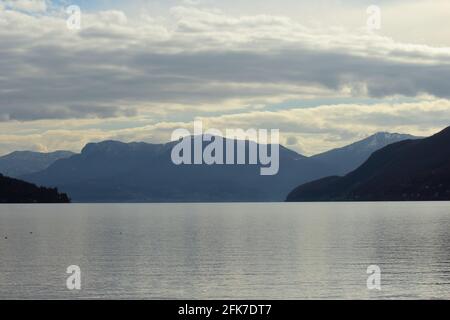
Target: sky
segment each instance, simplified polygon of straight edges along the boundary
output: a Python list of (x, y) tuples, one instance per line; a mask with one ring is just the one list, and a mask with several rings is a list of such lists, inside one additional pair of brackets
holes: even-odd
[[(396, 132), (428, 136), (450, 125), (450, 1), (446, 0), (326, 0), (307, 1), (301, 0), (127, 0), (79, 1), (61, 0), (0, 0), (0, 155), (17, 150), (52, 151), (60, 149), (79, 152), (86, 143), (111, 139), (123, 141), (167, 142), (175, 128), (192, 128), (193, 120), (202, 120), (205, 128), (227, 129), (242, 128), (279, 129), (282, 144), (303, 154), (310, 155), (353, 142), (380, 131)], [(68, 13), (65, 8), (76, 4), (81, 10), (80, 30), (67, 28)], [(374, 30), (366, 26), (372, 15), (366, 11), (372, 4), (380, 9), (380, 29)]]

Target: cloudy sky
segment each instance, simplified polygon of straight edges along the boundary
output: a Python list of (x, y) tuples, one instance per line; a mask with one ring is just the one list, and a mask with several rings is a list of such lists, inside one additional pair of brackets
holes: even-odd
[[(50, 151), (60, 149), (79, 151), (87, 142), (111, 139), (131, 141), (166, 142), (175, 128), (190, 128), (194, 119), (201, 119), (209, 128), (253, 128), (280, 129), (283, 144), (306, 155), (344, 145), (379, 131), (385, 131), (428, 135), (450, 125), (450, 0), (317, 0), (313, 1), (295, 0), (105, 0), (101, 1), (73, 0), (0, 0), (0, 155), (16, 150)], [(66, 7), (77, 4), (81, 10), (81, 29), (68, 29)], [(381, 30), (369, 30), (367, 7), (377, 5), (381, 13)]]

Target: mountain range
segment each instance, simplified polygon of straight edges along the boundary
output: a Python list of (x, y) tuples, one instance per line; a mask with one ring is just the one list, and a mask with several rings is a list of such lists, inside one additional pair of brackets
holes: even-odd
[[(372, 152), (390, 143), (403, 139), (416, 138), (408, 135), (380, 133), (344, 148), (332, 150), (319, 156), (306, 157), (280, 145), (280, 170), (276, 176), (260, 176), (260, 165), (187, 165), (175, 166), (171, 160), (171, 151), (175, 142), (165, 144), (131, 143), (124, 143), (116, 141), (108, 141), (87, 144), (79, 154), (75, 154), (67, 158), (61, 158), (42, 170), (21, 175), (21, 179), (40, 185), (55, 187), (68, 194), (75, 202), (241, 202), (284, 201), (288, 193), (300, 184), (356, 168), (366, 160)], [(248, 153), (250, 142), (246, 142), (246, 155)]]
[[(22, 179), (41, 185), (54, 186), (69, 194), (74, 201), (81, 202), (216, 202), (283, 201), (287, 193), (300, 183), (310, 181), (333, 173), (332, 168), (327, 165), (303, 156), (293, 151), (280, 146), (280, 170), (276, 176), (260, 176), (260, 165), (176, 165), (172, 162), (171, 153), (175, 142), (164, 144), (132, 143), (124, 143), (116, 141), (105, 141), (98, 143), (91, 143), (85, 146), (81, 153), (66, 159), (60, 159), (43, 171), (22, 176)], [(245, 148), (247, 156), (251, 142), (246, 141)], [(227, 143), (225, 138), (223, 144)]]
[(57, 160), (67, 158), (75, 154), (75, 153), (68, 151), (57, 151), (49, 153), (45, 153), (28, 151), (16, 151), (6, 155), (0, 157), (0, 173), (12, 177), (19, 177), (23, 175), (32, 173), (37, 172), (43, 170), (47, 168), (53, 163)]
[(379, 132), (364, 139), (344, 147), (335, 149), (314, 156), (311, 158), (319, 160), (330, 165), (334, 166), (336, 170), (335, 175), (345, 175), (359, 166), (367, 160), (372, 153), (390, 144), (409, 139), (418, 139), (422, 138), (411, 135), (395, 133)]
[(300, 201), (410, 201), (450, 200), (450, 126), (442, 131), (428, 138), (417, 140), (407, 140), (389, 145), (373, 153), (367, 161), (358, 168), (343, 177), (335, 176), (327, 177), (301, 185), (295, 189), (288, 195), (287, 200), (291, 202)]

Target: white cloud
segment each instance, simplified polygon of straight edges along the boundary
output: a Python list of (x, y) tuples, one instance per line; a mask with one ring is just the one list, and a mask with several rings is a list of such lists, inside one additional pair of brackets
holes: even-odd
[(0, 68), (2, 76), (0, 80), (0, 114), (9, 119), (28, 120), (47, 118), (115, 117), (140, 112), (159, 112), (159, 105), (185, 105), (185, 111), (196, 111), (211, 108), (217, 110), (242, 108), (248, 105), (262, 105), (294, 98), (301, 99), (328, 96), (362, 96), (383, 97), (395, 95), (415, 96), (425, 93), (439, 97), (450, 97), (450, 49), (397, 43), (391, 39), (362, 32), (348, 33), (341, 30), (316, 30), (307, 28), (289, 18), (267, 15), (231, 17), (219, 11), (194, 8), (175, 7), (172, 11), (175, 24), (154, 18), (140, 20), (128, 19), (120, 10), (83, 15), (83, 29), (77, 33), (66, 29), (64, 17), (56, 15), (35, 16), (13, 11), (5, 11), (0, 14)]
[[(47, 145), (49, 149), (78, 149), (87, 141), (111, 138), (163, 141), (169, 137), (167, 129), (180, 124), (188, 125), (195, 116), (202, 117), (212, 125), (281, 127), (286, 142), (309, 155), (379, 130), (393, 130), (411, 133), (430, 133), (443, 127), (450, 120), (447, 100), (450, 96), (450, 48), (400, 42), (381, 34), (367, 34), (362, 27), (351, 30), (326, 25), (306, 26), (294, 18), (279, 14), (228, 14), (223, 11), (199, 6), (173, 7), (167, 17), (156, 16), (130, 17), (117, 10), (82, 14), (82, 30), (75, 32), (66, 28), (65, 14), (56, 10), (38, 15), (23, 11), (43, 11), (25, 9), (24, 1), (15, 2), (15, 10), (0, 10), (0, 133), (0, 152), (14, 149), (18, 146), (37, 148)], [(292, 100), (305, 101), (312, 99), (412, 97), (416, 99), (425, 95), (432, 98), (416, 104), (392, 105), (388, 102), (374, 106), (350, 104), (270, 111), (270, 106)], [(113, 121), (129, 119), (134, 125), (106, 129)], [(79, 126), (90, 121), (96, 123), (87, 129)]]
[[(420, 136), (428, 136), (448, 126), (450, 122), (450, 100), (436, 99), (404, 103), (388, 102), (369, 105), (353, 104), (327, 105), (309, 108), (296, 108), (274, 111), (254, 111), (235, 113), (219, 116), (205, 116), (196, 118), (203, 121), (204, 129), (215, 128), (225, 132), (227, 128), (251, 128), (280, 129), (281, 143), (306, 155), (311, 155), (348, 144), (374, 133), (383, 131), (414, 134)], [(193, 119), (186, 121), (154, 121), (140, 117), (104, 120), (90, 119), (76, 121), (66, 120), (57, 122), (49, 120), (29, 122), (9, 122), (4, 124), (0, 139), (0, 154), (19, 149), (41, 150), (44, 145), (50, 150), (67, 149), (78, 151), (88, 142), (112, 139), (126, 141), (169, 142), (173, 129), (186, 128), (192, 132)]]

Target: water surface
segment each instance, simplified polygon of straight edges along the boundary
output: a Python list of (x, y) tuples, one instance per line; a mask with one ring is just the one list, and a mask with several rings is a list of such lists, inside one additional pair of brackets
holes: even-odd
[[(88, 298), (145, 299), (361, 299), (398, 298), (402, 299), (431, 298), (450, 299), (450, 202), (433, 203), (364, 203), (196, 204), (106, 204), (32, 205), (0, 205), (0, 298), (69, 299)], [(82, 272), (82, 290), (70, 292), (66, 287), (66, 268), (70, 265), (79, 265)], [(378, 265), (382, 272), (382, 290), (368, 290), (366, 286), (368, 265)]]

